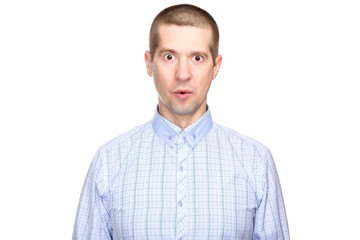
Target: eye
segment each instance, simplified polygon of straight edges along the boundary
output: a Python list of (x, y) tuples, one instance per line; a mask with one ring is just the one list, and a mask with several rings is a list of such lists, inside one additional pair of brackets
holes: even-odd
[(169, 53), (165, 55), (164, 58), (165, 60), (170, 61), (174, 60), (174, 56), (171, 54)]
[(193, 57), (193, 60), (197, 62), (203, 61), (203, 57), (198, 55), (197, 55)]

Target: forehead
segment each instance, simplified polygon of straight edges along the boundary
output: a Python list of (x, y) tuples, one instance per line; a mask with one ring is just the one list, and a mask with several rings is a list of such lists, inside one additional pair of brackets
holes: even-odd
[(202, 28), (191, 26), (181, 26), (173, 25), (161, 24), (158, 29), (158, 33), (159, 41), (158, 49), (173, 49), (180, 52), (185, 51), (201, 51), (210, 52), (210, 48), (212, 41), (212, 32), (210, 28)]

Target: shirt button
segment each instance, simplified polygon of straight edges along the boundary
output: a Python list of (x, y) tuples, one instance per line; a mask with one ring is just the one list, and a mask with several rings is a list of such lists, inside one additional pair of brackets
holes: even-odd
[(182, 201), (179, 201), (178, 204), (181, 208), (183, 205)]
[(186, 139), (186, 137), (183, 137), (184, 142)]
[(170, 136), (172, 135), (168, 136), (168, 140), (172, 140), (172, 136)]
[(183, 167), (182, 164), (179, 168), (180, 171), (183, 171)]

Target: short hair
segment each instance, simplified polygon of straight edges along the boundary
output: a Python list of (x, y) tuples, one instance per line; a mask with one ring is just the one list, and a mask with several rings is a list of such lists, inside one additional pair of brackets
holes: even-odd
[(151, 55), (151, 62), (153, 59), (155, 51), (159, 44), (159, 38), (158, 29), (161, 24), (175, 25), (180, 26), (192, 26), (202, 28), (210, 28), (212, 31), (213, 40), (210, 47), (211, 53), (214, 63), (216, 58), (218, 54), (219, 38), (219, 32), (217, 24), (213, 17), (206, 11), (196, 6), (188, 4), (181, 4), (167, 7), (159, 13), (154, 19), (151, 26), (150, 30), (149, 39), (149, 48)]

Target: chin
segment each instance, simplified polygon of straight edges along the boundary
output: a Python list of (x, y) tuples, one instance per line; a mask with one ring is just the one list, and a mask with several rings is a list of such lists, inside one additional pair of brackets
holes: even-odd
[(175, 113), (177, 115), (183, 116), (190, 115), (196, 112), (199, 108), (200, 107), (196, 105), (194, 106), (195, 105), (192, 105), (188, 106), (175, 106), (171, 108), (173, 113)]

